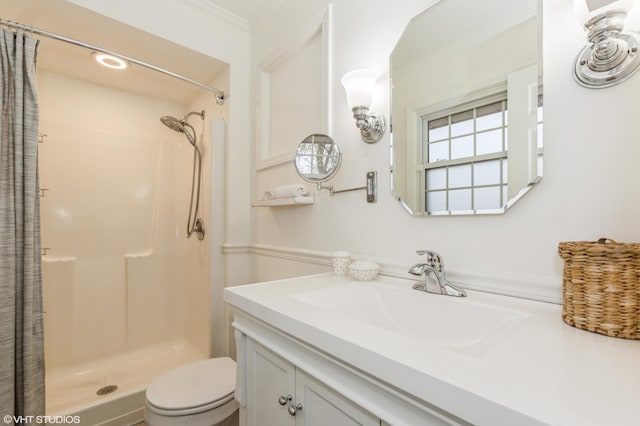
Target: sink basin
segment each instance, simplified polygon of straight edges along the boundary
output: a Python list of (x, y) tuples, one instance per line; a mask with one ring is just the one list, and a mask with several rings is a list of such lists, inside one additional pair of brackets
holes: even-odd
[(492, 305), (482, 300), (488, 296), (475, 293), (465, 298), (460, 298), (426, 293), (411, 289), (409, 284), (405, 287), (391, 285), (374, 282), (347, 282), (342, 285), (304, 291), (290, 295), (295, 300), (329, 312), (334, 315), (339, 315), (415, 339), (434, 341), (451, 349), (462, 349), (476, 346), (524, 321), (530, 315), (526, 313)]

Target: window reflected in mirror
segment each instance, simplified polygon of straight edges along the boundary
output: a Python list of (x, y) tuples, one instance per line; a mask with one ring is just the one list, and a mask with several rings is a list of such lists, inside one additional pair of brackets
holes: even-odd
[(306, 137), (299, 145), (297, 149), (294, 164), (298, 175), (308, 182), (324, 182), (333, 176), (339, 168), (341, 157), (338, 146), (331, 137), (323, 134), (313, 134)]
[[(431, 118), (427, 116), (421, 117), (423, 134), (422, 151), (426, 154), (424, 160), (424, 211), (429, 215), (489, 213), (501, 213), (508, 199), (508, 104), (505, 93), (503, 99), (479, 106), (445, 116)], [(539, 95), (536, 114), (538, 167), (542, 169), (542, 124), (543, 96)]]

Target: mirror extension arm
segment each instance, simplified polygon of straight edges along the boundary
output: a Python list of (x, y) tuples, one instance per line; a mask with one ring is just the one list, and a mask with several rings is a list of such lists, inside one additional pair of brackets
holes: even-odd
[(323, 186), (321, 182), (317, 182), (317, 190), (319, 191), (323, 189), (326, 189), (330, 191), (330, 196), (333, 196), (335, 194), (354, 191), (359, 190), (366, 190), (367, 194), (367, 202), (372, 203), (377, 202), (377, 171), (371, 171), (367, 172), (366, 179), (366, 185), (361, 187), (352, 188), (339, 190), (334, 190), (333, 185), (329, 186)]

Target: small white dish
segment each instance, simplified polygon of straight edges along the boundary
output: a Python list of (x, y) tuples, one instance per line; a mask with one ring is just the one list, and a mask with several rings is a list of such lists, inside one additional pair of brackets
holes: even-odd
[(370, 261), (365, 261), (361, 260), (359, 261), (355, 261), (350, 264), (348, 268), (349, 270), (349, 274), (355, 279), (359, 281), (369, 281), (374, 279), (378, 274), (380, 267), (378, 264)]

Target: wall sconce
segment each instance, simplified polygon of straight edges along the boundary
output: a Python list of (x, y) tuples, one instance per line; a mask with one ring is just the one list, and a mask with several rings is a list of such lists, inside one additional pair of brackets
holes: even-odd
[(345, 90), (348, 104), (352, 109), (354, 119), (356, 119), (356, 125), (360, 130), (363, 141), (367, 143), (374, 143), (379, 141), (382, 137), (385, 131), (386, 125), (384, 116), (369, 112), (372, 101), (377, 76), (375, 72), (367, 70), (354, 70), (347, 73), (342, 77), (341, 82)]
[(574, 65), (574, 76), (581, 85), (591, 88), (600, 88), (609, 87), (619, 83), (630, 77), (638, 68), (640, 64), (640, 36), (634, 32), (621, 34), (624, 27), (624, 21), (628, 11), (634, 5), (634, 0), (574, 0), (574, 10), (579, 22), (588, 32), (589, 45), (585, 46), (577, 56)]

